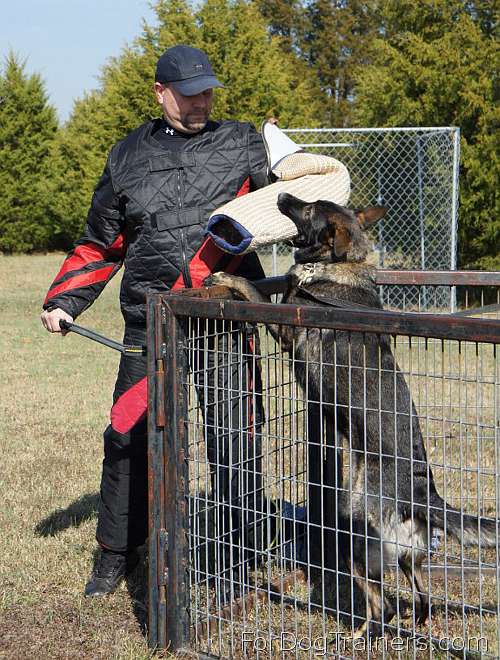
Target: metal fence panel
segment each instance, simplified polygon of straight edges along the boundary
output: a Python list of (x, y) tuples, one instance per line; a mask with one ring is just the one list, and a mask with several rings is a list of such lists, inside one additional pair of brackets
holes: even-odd
[[(151, 305), (151, 316), (161, 328), (149, 340), (155, 344), (155, 360), (150, 356), (152, 430), (165, 423), (164, 446), (171, 459), (162, 457), (164, 512), (157, 526), (169, 532), (162, 547), (162, 529), (152, 529), (150, 556), (156, 597), (161, 596), (151, 619), (165, 635), (149, 637), (152, 645), (188, 648), (199, 657), (250, 658), (499, 657), (500, 643), (500, 583), (499, 530), (500, 508), (500, 323), (498, 319), (498, 287), (490, 286), (486, 297), (465, 293), (459, 298), (472, 304), (478, 317), (342, 312), (267, 305), (249, 307), (241, 303), (171, 297)], [(278, 322), (304, 328), (306, 352), (284, 352), (265, 324)], [(433, 510), (446, 516), (444, 525), (419, 525)], [(405, 434), (426, 452), (425, 460), (404, 446)], [(409, 511), (407, 527), (391, 523), (401, 510)], [(432, 497), (432, 483), (448, 505), (441, 511)], [(158, 573), (166, 545), (168, 575)], [(397, 488), (402, 477), (413, 480), (414, 489)], [(472, 522), (466, 515), (486, 518), (488, 523)], [(398, 387), (409, 393), (405, 400), (397, 399)], [(161, 406), (166, 391), (171, 400), (164, 412)], [(427, 621), (422, 615), (427, 597), (430, 604)], [(374, 451), (368, 433), (379, 443)], [(433, 283), (445, 287), (446, 276)], [(361, 634), (370, 619), (369, 635)]]

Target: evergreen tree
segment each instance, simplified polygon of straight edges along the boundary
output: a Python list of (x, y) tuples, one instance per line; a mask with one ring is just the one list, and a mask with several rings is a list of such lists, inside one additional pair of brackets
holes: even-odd
[(257, 5), (269, 24), (271, 33), (279, 36), (282, 49), (296, 54), (317, 77), (321, 88), (322, 125), (335, 126), (350, 125), (350, 112), (354, 95), (354, 72), (358, 66), (367, 62), (367, 43), (377, 34), (380, 19), (377, 13), (377, 0), (276, 0), (257, 0)]
[(103, 112), (102, 97), (98, 92), (90, 92), (82, 99), (75, 102), (72, 116), (67, 125), (58, 131), (51, 159), (51, 167), (53, 174), (49, 183), (50, 213), (52, 234), (51, 235), (52, 247), (67, 250), (81, 233), (97, 178), (102, 171), (110, 143), (105, 140), (109, 130), (107, 126), (101, 124), (97, 118), (101, 117)]
[(313, 0), (308, 3), (307, 10), (306, 32), (301, 48), (304, 57), (316, 71), (323, 91), (327, 98), (324, 124), (337, 127), (348, 126), (351, 122), (350, 113), (355, 92), (354, 74), (358, 66), (367, 64), (368, 58), (367, 45), (377, 32), (379, 25), (375, 10), (376, 6), (374, 0)]
[(316, 126), (320, 115), (321, 92), (316, 79), (310, 70), (291, 53), (282, 52), (278, 38), (269, 36), (266, 23), (255, 5), (244, 0), (206, 0), (197, 15), (203, 47), (225, 86), (224, 90), (217, 90), (213, 116), (250, 121), (257, 125), (267, 116), (276, 116), (283, 127)]
[(373, 41), (371, 52), (373, 63), (359, 69), (357, 76), (357, 90), (355, 117), (360, 126), (455, 125), (461, 127), (461, 161), (459, 239), (459, 264), (467, 268), (498, 268), (500, 264), (500, 203), (498, 193), (499, 146), (498, 127), (500, 112), (498, 105), (498, 44), (491, 36), (491, 24), (471, 9), (472, 3), (464, 3), (459, 0), (424, 0), (418, 4), (407, 0), (388, 0), (385, 4), (384, 37)]
[(280, 44), (282, 49), (287, 53), (293, 52), (302, 56), (302, 52), (306, 30), (306, 23), (307, 19), (304, 3), (300, 0), (257, 0), (256, 3), (260, 12), (265, 19), (271, 34), (280, 38)]
[[(124, 47), (119, 56), (113, 57), (102, 69), (100, 77), (100, 94), (102, 105), (97, 127), (101, 139), (108, 148), (115, 142), (148, 118), (158, 116), (159, 109), (153, 93), (154, 75), (157, 59), (165, 49), (180, 43), (202, 48), (199, 32), (193, 12), (186, 0), (158, 0), (154, 7), (158, 24), (153, 27), (144, 24), (142, 33), (131, 46)], [(78, 110), (85, 112), (84, 103)]]
[(55, 109), (49, 104), (43, 81), (38, 74), (27, 75), (24, 62), (12, 52), (6, 58), (4, 69), (0, 77), (0, 191), (0, 251), (7, 252), (29, 251), (47, 248), (51, 232), (48, 208), (49, 204), (48, 186), (51, 175), (50, 156), (58, 126)]
[(141, 35), (117, 57), (111, 59), (102, 70), (99, 90), (86, 96), (75, 104), (72, 114), (58, 141), (58, 187), (64, 196), (56, 203), (55, 216), (60, 218), (57, 231), (63, 243), (78, 236), (84, 221), (92, 191), (104, 165), (107, 153), (114, 143), (150, 117), (159, 116), (160, 111), (152, 92), (156, 60), (166, 48), (181, 43), (200, 47), (208, 53), (216, 73), (226, 86), (216, 90), (213, 117), (220, 119), (228, 118), (259, 123), (267, 116), (277, 116), (282, 126), (317, 126), (320, 115), (321, 92), (314, 74), (292, 54), (283, 53), (278, 38), (270, 35), (264, 20), (253, 3), (242, 0), (207, 0), (195, 10), (184, 0), (159, 0), (154, 6), (158, 23), (153, 26), (144, 25)]

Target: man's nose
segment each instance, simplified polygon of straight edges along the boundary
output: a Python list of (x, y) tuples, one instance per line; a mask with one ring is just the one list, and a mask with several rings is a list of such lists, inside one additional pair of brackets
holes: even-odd
[(206, 95), (202, 92), (198, 94), (191, 97), (193, 105), (205, 107), (207, 103), (208, 99)]

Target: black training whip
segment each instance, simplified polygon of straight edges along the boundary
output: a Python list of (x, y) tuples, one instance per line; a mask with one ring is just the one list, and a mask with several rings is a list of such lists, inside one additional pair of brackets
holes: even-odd
[(142, 346), (126, 345), (106, 337), (100, 334), (88, 329), (69, 322), (65, 320), (61, 319), (59, 325), (62, 330), (75, 333), (104, 345), (118, 351), (123, 354), (130, 355), (146, 355), (146, 347)]

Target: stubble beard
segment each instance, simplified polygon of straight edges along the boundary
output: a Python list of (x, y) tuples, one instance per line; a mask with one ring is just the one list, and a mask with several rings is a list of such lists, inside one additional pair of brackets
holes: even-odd
[(202, 130), (206, 125), (208, 121), (209, 116), (209, 112), (199, 112), (195, 113), (189, 113), (183, 117), (182, 116), (181, 122), (186, 131), (194, 133)]

